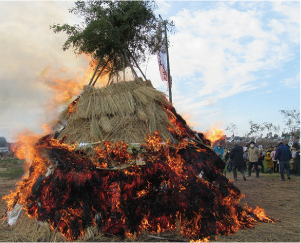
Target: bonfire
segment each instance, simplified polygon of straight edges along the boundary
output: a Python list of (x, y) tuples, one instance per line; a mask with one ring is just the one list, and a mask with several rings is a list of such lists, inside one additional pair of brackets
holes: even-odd
[[(212, 150), (210, 141), (203, 134), (193, 131), (166, 98), (164, 94), (154, 89), (150, 81), (138, 78), (131, 63), (135, 63), (142, 74), (137, 61), (144, 60), (146, 50), (153, 54), (161, 48), (163, 39), (159, 30), (157, 35), (157, 21), (152, 8), (146, 1), (79, 1), (71, 12), (85, 17), (84, 27), (66, 25), (52, 25), (54, 32), (66, 31), (69, 37), (63, 47), (64, 51), (72, 45), (79, 54), (83, 53), (91, 55), (98, 63), (89, 85), (85, 86), (81, 94), (59, 115), (57, 123), (46, 136), (36, 138), (29, 143), (22, 143), (14, 152), (21, 158), (26, 157), (26, 172), (14, 191), (3, 198), (7, 201), (8, 209), (5, 215), (7, 222), (20, 232), (30, 234), (32, 241), (92, 240), (99, 235), (116, 236), (126, 240), (133, 239), (145, 232), (149, 234), (158, 234), (172, 232), (192, 240), (206, 240), (213, 235), (234, 233), (240, 229), (253, 227), (257, 221), (272, 222), (260, 208), (253, 209), (247, 205), (241, 206), (239, 202), (243, 195), (234, 184), (223, 175), (224, 163)], [(112, 77), (129, 67), (135, 75), (135, 80), (125, 81), (114, 83)], [(93, 87), (98, 77), (107, 72), (110, 79), (106, 87), (98, 88)], [(168, 21), (163, 21), (167, 48), (166, 31)]]
[(260, 208), (253, 209), (247, 205), (241, 206), (239, 202), (243, 195), (233, 183), (222, 174), (224, 163), (212, 150), (210, 141), (202, 134), (192, 130), (162, 93), (152, 87), (151, 82), (137, 78), (133, 81), (116, 83), (102, 88), (96, 88), (92, 86), (85, 86), (81, 94), (60, 114), (58, 122), (49, 134), (40, 138), (29, 148), (24, 144), (19, 147), (19, 151), (31, 151), (31, 160), (27, 162), (27, 172), (12, 193), (4, 197), (8, 205), (6, 216), (8, 223), (18, 225), (18, 221), (32, 220), (37, 226), (31, 228), (32, 234), (36, 236), (35, 241), (52, 241), (54, 235), (58, 233), (69, 241), (80, 239), (88, 240), (98, 234), (114, 235), (123, 238), (136, 236), (143, 232), (155, 234), (166, 232), (176, 232), (192, 240), (205, 239), (213, 235), (229, 235), (240, 229), (254, 227), (257, 221), (272, 222)]

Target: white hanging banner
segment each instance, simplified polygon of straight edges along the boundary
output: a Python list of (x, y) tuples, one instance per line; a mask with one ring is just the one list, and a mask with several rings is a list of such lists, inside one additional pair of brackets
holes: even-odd
[[(161, 49), (157, 51), (157, 57), (159, 68), (160, 76), (162, 81), (164, 81), (168, 82), (168, 74), (167, 55), (167, 47), (165, 41), (165, 33), (161, 28), (161, 22), (159, 22), (158, 31), (158, 37), (159, 35), (158, 43), (159, 41), (162, 45), (161, 44)], [(172, 85), (172, 79), (170, 76), (171, 82)], [(167, 82), (167, 86), (168, 88), (168, 84)]]
[(168, 74), (166, 60), (167, 57), (166, 53), (161, 52), (163, 51), (158, 51), (157, 54), (158, 63), (159, 67), (160, 76), (162, 81), (164, 81), (168, 82)]

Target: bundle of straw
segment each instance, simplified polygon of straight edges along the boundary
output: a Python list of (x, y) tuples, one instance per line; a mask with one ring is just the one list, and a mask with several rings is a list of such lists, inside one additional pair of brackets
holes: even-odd
[(91, 86), (85, 86), (82, 93), (70, 115), (70, 109), (66, 108), (61, 114), (60, 119), (68, 119), (67, 125), (58, 137), (59, 141), (64, 138), (64, 142), (70, 144), (77, 143), (94, 142), (104, 140), (115, 142), (118, 141), (125, 141), (129, 143), (145, 142), (147, 134), (152, 134), (156, 131), (160, 132), (162, 137), (165, 141), (170, 138), (170, 134), (168, 130), (172, 125), (168, 118), (165, 107), (170, 106), (170, 104), (167, 100), (162, 92), (155, 90), (152, 86), (150, 81), (145, 82), (139, 78), (134, 81), (117, 83), (101, 88), (95, 88)]

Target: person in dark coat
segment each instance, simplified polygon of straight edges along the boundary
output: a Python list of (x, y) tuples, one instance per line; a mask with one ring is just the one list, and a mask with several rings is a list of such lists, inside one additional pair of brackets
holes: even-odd
[(244, 169), (243, 148), (237, 144), (235, 144), (235, 146), (230, 152), (230, 158), (232, 162), (232, 168), (233, 172), (234, 180), (237, 181), (237, 168), (242, 175), (245, 182), (246, 180), (246, 178), (244, 173)]
[(263, 163), (264, 157), (263, 151), (260, 151), (260, 158), (259, 156), (258, 161), (257, 166), (258, 164), (261, 168), (261, 172), (264, 173), (264, 167)]
[(292, 158), (292, 155), (289, 147), (284, 145), (282, 142), (279, 142), (279, 144), (276, 150), (275, 159), (277, 159), (279, 160), (279, 164), (281, 177), (281, 181), (284, 181), (284, 170), (286, 170), (287, 174), (287, 179), (290, 179), (290, 167), (289, 162)]
[(270, 154), (273, 150), (273, 146), (270, 146), (267, 151), (268, 152), (270, 152)]
[(295, 142), (293, 145), (293, 147), (295, 150), (293, 158), (294, 158), (293, 169), (293, 175), (300, 176), (300, 147), (298, 143), (299, 142)]
[(247, 151), (247, 147), (246, 150), (245, 150), (243, 155), (244, 163), (244, 170), (247, 170), (249, 163), (249, 155)]
[(226, 167), (229, 173), (230, 172), (232, 171), (232, 163), (230, 157), (230, 151), (228, 150), (225, 156), (225, 159)]

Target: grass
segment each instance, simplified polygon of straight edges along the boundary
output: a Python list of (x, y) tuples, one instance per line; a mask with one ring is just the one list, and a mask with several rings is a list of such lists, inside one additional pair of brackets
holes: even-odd
[(0, 177), (7, 178), (17, 178), (23, 175), (24, 174), (24, 170), (21, 168), (6, 168), (8, 169), (0, 172)]
[(16, 178), (21, 177), (24, 173), (23, 166), (24, 160), (20, 160), (16, 158), (7, 158), (9, 159), (4, 159), (0, 160), (0, 178)]
[(20, 161), (24, 161), (22, 160), (20, 160), (17, 158), (10, 159), (12, 158), (8, 159), (4, 159), (0, 160), (0, 166), (3, 164), (9, 163), (12, 164), (16, 164)]

